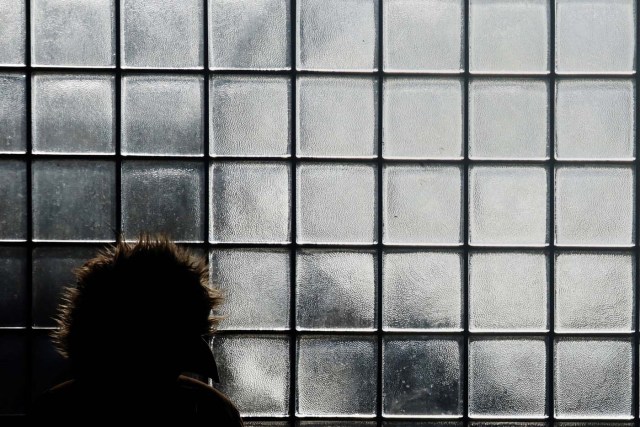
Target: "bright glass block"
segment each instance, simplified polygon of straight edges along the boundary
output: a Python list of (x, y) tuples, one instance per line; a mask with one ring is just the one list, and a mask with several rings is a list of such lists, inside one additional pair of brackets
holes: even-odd
[(26, 27), (26, 4), (28, 0), (0, 0), (0, 30), (0, 65), (7, 65), (20, 66), (25, 65), (25, 49)]
[(4, 73), (0, 75), (0, 130), (0, 154), (13, 153), (26, 153), (26, 148), (27, 129), (26, 114), (26, 83), (24, 74)]
[(22, 327), (26, 326), (27, 320), (27, 271), (29, 267), (27, 260), (27, 252), (26, 248), (8, 246), (0, 247), (0, 276), (2, 279), (0, 282), (0, 327)]
[(17, 160), (0, 160), (0, 203), (0, 240), (19, 241), (27, 240), (27, 224), (28, 220), (27, 203), (28, 192), (27, 185), (27, 166), (25, 162)]

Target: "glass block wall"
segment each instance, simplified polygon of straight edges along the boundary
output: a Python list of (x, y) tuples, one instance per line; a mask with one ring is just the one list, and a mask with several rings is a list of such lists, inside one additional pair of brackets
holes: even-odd
[(636, 127), (637, 120), (636, 41), (637, 4), (631, 0), (0, 0), (0, 414), (28, 414), (32, 396), (64, 377), (64, 364), (54, 353), (47, 337), (60, 288), (72, 280), (70, 271), (120, 232), (132, 239), (141, 231), (164, 231), (210, 259), (213, 281), (227, 293), (226, 319), (213, 345), (221, 370), (222, 385), (252, 426), (449, 426), (542, 425), (557, 420), (574, 427), (595, 419), (638, 423), (638, 315), (636, 295), (637, 220)]

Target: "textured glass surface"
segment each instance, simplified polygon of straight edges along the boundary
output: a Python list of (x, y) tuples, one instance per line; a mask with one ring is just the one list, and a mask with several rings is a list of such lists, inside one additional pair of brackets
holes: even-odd
[(225, 317), (220, 325), (219, 329), (288, 329), (289, 325), (290, 289), (290, 256), (288, 251), (251, 249), (211, 250), (210, 257), (211, 279), (212, 284), (222, 290), (225, 300), (219, 313)]
[(634, 170), (629, 167), (567, 167), (563, 166), (556, 169), (555, 186), (555, 240), (557, 245), (570, 246), (588, 245), (593, 246), (631, 246), (635, 242), (634, 219)]
[(469, 173), (469, 239), (471, 244), (492, 246), (515, 245), (544, 246), (548, 241), (548, 188), (548, 174), (545, 167), (537, 166), (472, 166)]
[(164, 232), (177, 241), (204, 241), (204, 185), (204, 169), (200, 163), (190, 162), (130, 161), (122, 163), (122, 228), (127, 239), (134, 239), (142, 232)]
[(387, 427), (463, 427), (463, 421), (412, 421), (390, 420), (386, 420), (382, 422), (382, 426)]
[(550, 8), (548, 0), (500, 0), (496, 1), (478, 0), (470, 0), (469, 11), (469, 64), (471, 72), (528, 73), (546, 73), (549, 68), (549, 18)]
[(304, 250), (297, 253), (296, 268), (296, 329), (301, 330), (374, 330), (376, 323), (376, 269), (374, 252), (332, 251)]
[(27, 236), (27, 223), (28, 219), (27, 206), (27, 183), (26, 162), (15, 160), (0, 160), (0, 240), (8, 240), (19, 241), (26, 240)]
[(469, 345), (469, 413), (471, 417), (517, 417), (540, 418), (546, 415), (545, 391), (546, 387), (546, 347), (544, 339), (540, 338), (517, 339), (513, 338), (490, 338), (488, 339), (471, 339)]
[(255, 69), (270, 70), (290, 68), (291, 63), (289, 54), (290, 28), (290, 0), (224, 0), (211, 2), (209, 6), (209, 66), (213, 69)]
[(469, 157), (473, 159), (546, 159), (549, 154), (549, 107), (548, 82), (541, 80), (509, 79), (472, 79), (469, 89)]
[(0, 415), (14, 414), (20, 414), (24, 413), (27, 396), (28, 385), (27, 378), (27, 371), (28, 367), (27, 363), (28, 357), (27, 351), (28, 347), (26, 336), (24, 333), (16, 331), (0, 331), (0, 366), (3, 366), (0, 370)]
[(302, 157), (375, 157), (377, 150), (377, 83), (375, 79), (365, 77), (355, 78), (299, 77), (297, 81), (297, 156)]
[(26, 2), (29, 0), (0, 0), (0, 9), (3, 13), (0, 13), (0, 65), (12, 65), (16, 66), (25, 64), (25, 48), (26, 26)]
[(27, 292), (27, 272), (28, 268), (27, 257), (27, 252), (25, 248), (10, 246), (0, 247), (0, 327), (17, 327), (26, 326), (27, 314), (26, 310)]
[(296, 57), (298, 69), (371, 71), (377, 68), (377, 25), (378, 1), (374, 0), (297, 0), (297, 48)]
[(469, 255), (469, 328), (473, 331), (546, 331), (548, 327), (547, 309), (548, 305), (547, 297), (549, 274), (548, 260), (544, 254), (527, 252), (521, 253), (499, 252), (476, 252)]
[(426, 71), (445, 72), (459, 71), (462, 67), (463, 43), (463, 0), (387, 0), (383, 2), (384, 24), (384, 58), (383, 62), (385, 71), (428, 72)]
[(288, 414), (289, 404), (289, 339), (284, 336), (227, 336), (215, 338), (212, 345), (213, 351), (218, 364), (221, 383), (220, 387), (221, 391), (228, 395), (240, 411), (242, 416), (284, 416)]
[(556, 136), (556, 159), (633, 159), (635, 152), (635, 85), (633, 80), (617, 80), (561, 80), (556, 83), (556, 118), (555, 122)]
[(443, 416), (462, 414), (461, 345), (459, 338), (422, 337), (417, 339), (416, 338), (386, 338), (383, 343), (383, 415), (388, 416), (422, 416), (426, 415)]
[(121, 0), (121, 51), (123, 68), (202, 68), (204, 60), (203, 41), (203, 27), (204, 21), (202, 0)]
[(0, 154), (11, 153), (26, 153), (26, 138), (27, 134), (26, 123), (26, 86), (24, 74), (6, 74), (2, 73), (0, 77)]
[(290, 241), (290, 168), (288, 164), (282, 163), (230, 162), (221, 162), (212, 164), (210, 173), (211, 185), (209, 240), (215, 242), (283, 243)]
[(618, 418), (631, 419), (633, 414), (632, 387), (632, 342), (628, 339), (581, 339), (559, 338), (555, 342), (554, 381), (554, 397), (555, 417), (560, 418)]
[(633, 331), (635, 262), (632, 254), (622, 253), (563, 253), (556, 256), (555, 275), (555, 330), (559, 332), (629, 332)]
[(462, 82), (458, 79), (386, 78), (384, 84), (383, 111), (383, 157), (388, 158), (399, 158), (422, 159), (438, 158), (458, 159), (462, 158), (463, 131), (463, 105)]
[(203, 121), (204, 109), (204, 82), (202, 77), (196, 76), (144, 75), (135, 76), (129, 75), (122, 78), (122, 153), (138, 155), (173, 155), (184, 156), (202, 155), (203, 151), (204, 125)]
[(32, 124), (34, 153), (75, 154), (105, 154), (114, 153), (115, 147), (114, 137), (115, 123), (114, 98), (114, 77), (109, 75), (72, 74), (38, 74), (33, 77), (33, 89), (32, 98), (33, 120)]
[(290, 107), (291, 95), (291, 84), (289, 78), (266, 76), (213, 76), (210, 85), (210, 154), (225, 156), (288, 156), (290, 151), (291, 129)]
[(302, 243), (338, 243), (371, 244), (377, 240), (375, 191), (376, 185), (376, 170), (372, 165), (356, 164), (326, 163), (328, 164), (299, 164), (297, 170), (297, 242)]
[(376, 396), (376, 362), (377, 346), (375, 338), (338, 336), (303, 336), (298, 339), (296, 367), (297, 388), (296, 393), (296, 414), (303, 416), (375, 416)]
[(556, 71), (560, 73), (580, 72), (585, 73), (631, 73), (635, 68), (635, 52), (636, 18), (635, 14), (636, 2), (632, 0), (556, 0)]
[(306, 420), (298, 420), (295, 425), (299, 427), (376, 427), (376, 421), (346, 421), (342, 420), (338, 421)]

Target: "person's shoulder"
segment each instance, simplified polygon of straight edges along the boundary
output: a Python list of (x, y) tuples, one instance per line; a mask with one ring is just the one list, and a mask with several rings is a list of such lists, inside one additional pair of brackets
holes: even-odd
[(33, 411), (34, 415), (53, 415), (67, 411), (68, 402), (71, 402), (78, 398), (78, 390), (77, 385), (75, 380), (69, 380), (59, 384), (39, 395), (34, 404)]
[(228, 419), (229, 426), (243, 426), (239, 412), (235, 406), (226, 395), (205, 383), (195, 379), (181, 375), (178, 379), (178, 385), (182, 392), (186, 393), (192, 396), (198, 405), (198, 415), (216, 414), (218, 417), (224, 414)]

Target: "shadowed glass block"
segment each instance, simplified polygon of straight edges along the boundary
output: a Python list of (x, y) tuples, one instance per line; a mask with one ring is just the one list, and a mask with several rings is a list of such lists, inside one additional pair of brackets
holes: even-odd
[(382, 422), (382, 427), (463, 427), (463, 421), (412, 421), (390, 420), (386, 420)]
[(31, 367), (32, 373), (31, 396), (35, 398), (52, 387), (71, 378), (71, 372), (69, 360), (64, 358), (56, 350), (51, 339), (49, 330), (35, 330), (32, 336), (31, 358), (32, 362)]
[(15, 160), (0, 160), (0, 240), (19, 241), (27, 240), (27, 223), (28, 219), (27, 206), (27, 183), (26, 162)]
[(261, 421), (243, 420), (243, 425), (246, 427), (290, 427), (290, 425), (288, 421)]
[(346, 421), (342, 420), (338, 421), (332, 421), (310, 420), (305, 421), (303, 420), (298, 420), (295, 425), (299, 427), (376, 427), (377, 425), (375, 421)]
[(28, 386), (27, 377), (28, 364), (27, 341), (25, 333), (21, 331), (0, 331), (0, 366), (3, 366), (0, 370), (0, 415), (16, 415), (25, 413), (25, 406), (28, 395)]
[(28, 265), (26, 248), (8, 246), (0, 248), (0, 288), (0, 327), (22, 327), (26, 326), (27, 320), (27, 275)]
[(26, 83), (24, 74), (8, 74), (0, 74), (0, 130), (0, 154), (11, 153), (25, 153), (27, 132), (26, 125)]
[(26, 4), (28, 0), (0, 0), (0, 30), (0, 65), (9, 65), (20, 66), (25, 64), (25, 49), (26, 27)]
[[(550, 425), (543, 421), (538, 422), (524, 421), (516, 422), (518, 421), (499, 421), (501, 422), (492, 421), (484, 422), (476, 421), (468, 424), (469, 426), (474, 427), (547, 427)], [(593, 427), (597, 427), (592, 424), (586, 424), (576, 423), (576, 427), (586, 427), (588, 426)], [(556, 422), (553, 426), (557, 426), (560, 424)], [(616, 426), (620, 426), (617, 423)], [(605, 427), (604, 425), (599, 427)]]

